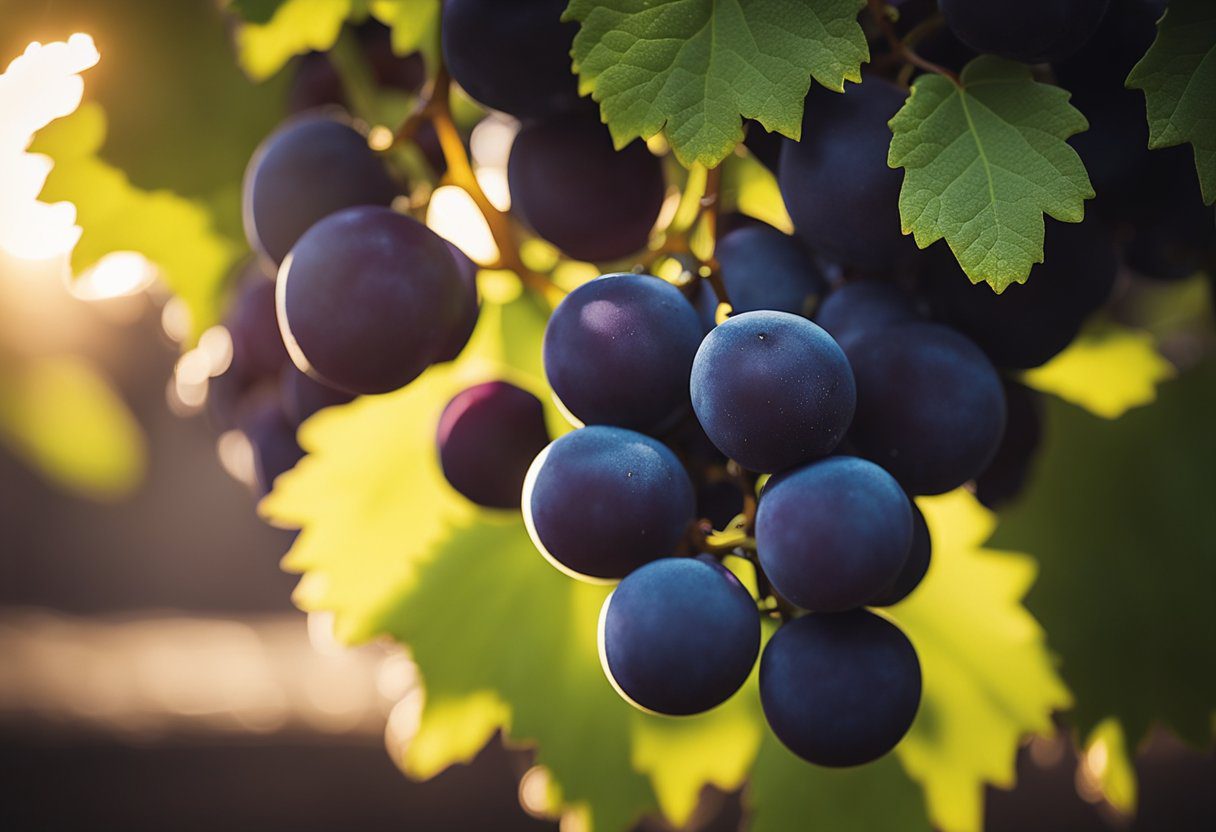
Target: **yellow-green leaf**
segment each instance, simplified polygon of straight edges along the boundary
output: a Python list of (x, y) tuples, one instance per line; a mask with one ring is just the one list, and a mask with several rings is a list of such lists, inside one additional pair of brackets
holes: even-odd
[(123, 172), (97, 157), (106, 133), (106, 118), (99, 105), (87, 104), (69, 116), (53, 123), (39, 133), (34, 148), (50, 156), (55, 164), (39, 198), (46, 202), (67, 201), (76, 205), (78, 224), (84, 231), (72, 254), (72, 267), (77, 274), (114, 251), (132, 251), (143, 255), (157, 267), (158, 275), (167, 287), (187, 303), (196, 333), (218, 320), (223, 286), (234, 263), (242, 253), (241, 246), (215, 230), (209, 210), (204, 205), (164, 190), (146, 191), (134, 186)]
[(1157, 352), (1151, 333), (1128, 329), (1111, 327), (1083, 334), (1066, 349), (1043, 366), (1027, 371), (1023, 378), (1028, 385), (1085, 408), (1094, 414), (1109, 419), (1118, 418), (1130, 409), (1149, 404), (1155, 400), (1158, 385), (1176, 375), (1174, 367)]
[(538, 382), (507, 367), (502, 327), (504, 316), (512, 317), (512, 337), (527, 341), (526, 328), (541, 330), (544, 320), (534, 312), (528, 321), (529, 298), (521, 298), (508, 308), (486, 303), (472, 340), (457, 362), (433, 366), (407, 387), (383, 396), (363, 397), (348, 405), (327, 409), (303, 425), (298, 438), (309, 455), (276, 482), (275, 490), (262, 503), (261, 512), (275, 523), (302, 530), (283, 564), (287, 570), (303, 573), (294, 598), (303, 609), (335, 611), (338, 636), (355, 642), (376, 635), (380, 613), (413, 581), (419, 564), (429, 559), (451, 530), (468, 524), (479, 514), (475, 506), (449, 487), (438, 465), (435, 437), (440, 413), (454, 395), (470, 385), (502, 376), (536, 389)]
[(767, 223), (787, 233), (793, 233), (793, 225), (785, 206), (775, 176), (757, 160), (750, 156), (733, 155), (724, 162), (721, 189), (724, 210), (734, 210)]
[(277, 7), (266, 23), (243, 23), (237, 33), (236, 38), (240, 63), (252, 79), (260, 81), (273, 76), (294, 56), (311, 51), (326, 51), (333, 46), (346, 20), (365, 7), (366, 0), (287, 0)]
[(83, 360), (65, 357), (43, 359), (0, 367), (0, 441), (56, 484), (94, 499), (111, 499), (127, 495), (140, 481), (144, 472), (146, 452), (143, 432), (124, 402), (105, 379)]
[(896, 752), (911, 777), (922, 784), (933, 824), (945, 832), (981, 832), (986, 785), (1013, 786), (1017, 751), (1026, 733), (1052, 733), (1051, 712), (1069, 706), (1070, 694), (1058, 676), (1041, 627), (1020, 603), (1036, 576), (1036, 562), (1026, 555), (982, 549), (996, 525), (996, 518), (963, 490), (937, 497), (918, 499), (933, 538), (933, 560), (923, 583), (890, 613), (917, 647), (924, 680), (923, 702), (915, 724)]
[(1090, 777), (1108, 803), (1125, 816), (1134, 815), (1137, 798), (1137, 786), (1135, 770), (1121, 724), (1115, 718), (1107, 718), (1096, 726), (1085, 741), (1081, 764), (1085, 776)]

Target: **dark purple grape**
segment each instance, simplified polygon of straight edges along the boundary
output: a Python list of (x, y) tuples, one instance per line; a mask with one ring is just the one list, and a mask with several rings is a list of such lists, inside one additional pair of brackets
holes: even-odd
[(908, 498), (893, 477), (876, 464), (854, 457), (836, 456), (775, 476), (765, 487), (757, 512), (755, 533), (759, 562), (776, 592), (801, 608), (818, 612), (838, 612), (863, 606), (882, 596), (899, 575), (908, 558), (913, 535), (913, 518)]
[(462, 316), (439, 351), (436, 362), (441, 362), (455, 360), (464, 349), (476, 326), (480, 311), (480, 301), (477, 284), (478, 265), (456, 246), (448, 241), (448, 248), (456, 264), (466, 296)]
[(289, 359), (278, 325), (275, 302), (275, 282), (258, 269), (248, 268), (245, 273), (235, 298), (225, 320), (232, 342), (233, 353), (230, 368), (249, 381), (276, 377)]
[(987, 468), (975, 478), (976, 497), (986, 506), (995, 510), (1008, 504), (1019, 496), (1030, 471), (1041, 440), (1043, 425), (1043, 394), (1016, 382), (1004, 379), (1004, 387), (1007, 411), (1005, 432), (997, 451)]
[(347, 209), (322, 220), (305, 233), (280, 272), (278, 288), (278, 315), (292, 359), (301, 369), (329, 385), (355, 393), (385, 393), (409, 383), (441, 355), (466, 317), (469, 295), (458, 266), (444, 240), (416, 221), (385, 208), (367, 206)]
[(898, 204), (902, 174), (886, 165), (891, 133), (887, 123), (904, 103), (906, 92), (884, 80), (870, 76), (860, 86), (851, 86), (843, 95), (818, 87), (807, 97), (801, 142), (787, 141), (782, 151), (779, 181), (781, 192), (799, 237), (810, 247), (833, 261), (870, 271), (885, 271), (915, 253), (914, 245), (902, 235)]
[(895, 605), (906, 598), (921, 582), (927, 572), (931, 560), (932, 546), (931, 536), (923, 514), (913, 499), (909, 499), (913, 520), (912, 542), (905, 564), (892, 584), (880, 595), (869, 602), (868, 606), (882, 607)]
[(232, 352), (229, 365), (222, 374), (211, 379), (208, 386), (207, 401), (208, 413), (215, 428), (222, 431), (236, 427), (246, 406), (249, 392), (259, 386), (273, 386), (284, 366), (291, 364), (280, 334), (275, 310), (274, 281), (261, 270), (254, 260), (243, 266), (235, 278), (236, 292), (223, 321), (232, 341)]
[(859, 338), (870, 332), (899, 323), (917, 320), (919, 316), (912, 298), (895, 284), (877, 279), (862, 279), (845, 283), (828, 294), (814, 318), (815, 322), (828, 332), (847, 354)]
[(1101, 224), (1092, 220), (1078, 224), (1050, 222), (1046, 225), (1044, 262), (1034, 266), (1025, 284), (1011, 284), (998, 296), (986, 283), (972, 284), (944, 245), (935, 246), (927, 259), (929, 289), (942, 320), (972, 338), (998, 367), (1024, 369), (1041, 365), (1072, 343), (1086, 319), (1104, 303), (1110, 294), (1118, 272), (1117, 254), (1110, 232)]
[(608, 424), (649, 432), (669, 430), (689, 408), (688, 381), (694, 357), (702, 337), (702, 328), (693, 309), (674, 286), (649, 275), (611, 274), (582, 285), (561, 301), (547, 324), (543, 349), (545, 371), (554, 393), (572, 415), (585, 424)]
[(895, 325), (866, 335), (852, 348), (851, 359), (857, 387), (857, 405), (850, 438), (859, 453), (883, 466), (912, 494), (937, 494), (956, 488), (983, 472), (995, 454), (1005, 428), (1005, 402), (1000, 378), (984, 353), (965, 336), (943, 325), (916, 322)]
[(276, 264), (280, 263), (304, 233), (318, 221), (342, 209), (364, 205), (388, 206), (401, 191), (391, 178), (381, 160), (369, 146), (365, 137), (351, 126), (328, 115), (313, 114), (298, 116), (284, 123), (260, 145), (251, 160), (245, 174), (243, 204), (245, 231), (251, 247)]
[(329, 58), (324, 52), (310, 52), (299, 56), (294, 63), (292, 77), (288, 86), (287, 107), (289, 113), (300, 113), (328, 106), (345, 106), (345, 90), (340, 77)]
[(440, 417), (437, 434), (438, 453), (443, 473), (452, 487), (474, 503), (491, 508), (516, 509), (520, 506), (523, 484), (530, 464), (549, 442), (542, 403), (534, 395), (505, 381), (492, 381), (468, 388), (452, 399)]
[(561, 436), (539, 454), (529, 470), (523, 493), (523, 507), (526, 524), (537, 548), (558, 569), (575, 577), (597, 580), (620, 579), (645, 563), (675, 554), (694, 515), (695, 505), (692, 483), (672, 451), (653, 438), (621, 428), (594, 425)]
[(783, 624), (766, 645), (760, 663), (759, 688), (764, 714), (775, 735), (796, 755), (816, 765), (836, 767), (853, 766), (873, 761), (892, 750), (909, 730), (919, 707), (922, 688), (920, 666), (914, 647), (896, 625), (872, 613), (858, 610), (844, 613), (809, 615)]
[(778, 472), (829, 454), (844, 435), (854, 411), (855, 387), (849, 364), (836, 342), (821, 328), (802, 317), (782, 312), (756, 311), (732, 317), (705, 336), (692, 367), (691, 394), (695, 414), (714, 445), (745, 468), (761, 472)]
[(540, 236), (577, 260), (602, 262), (624, 258), (644, 248), (662, 206), (666, 188), (661, 162), (639, 140), (617, 152), (606, 127), (594, 119), (580, 117), (543, 120), (525, 124), (512, 145), (507, 167), (512, 204), (524, 221)]
[[(714, 248), (725, 290), (729, 293), (734, 313), (764, 310), (780, 311), (809, 317), (828, 288), (822, 272), (799, 241), (766, 224), (752, 224), (724, 234)], [(718, 300), (708, 282), (702, 281), (702, 291), (708, 292), (715, 309)]]
[(742, 686), (755, 664), (759, 650), (760, 626), (755, 602), (735, 576), (718, 563), (697, 558), (666, 558), (644, 565), (624, 578), (604, 602), (599, 631), (600, 660), (611, 683), (621, 696), (638, 708), (665, 715), (690, 715), (709, 710), (727, 700)]
[(294, 364), (288, 363), (282, 368), (281, 379), (281, 397), (283, 410), (289, 420), (298, 425), (322, 409), (348, 403), (356, 397), (349, 392), (328, 386), (301, 372)]
[(1078, 51), (1096, 31), (1107, 9), (1108, 0), (939, 0), (946, 24), (959, 39), (978, 52), (989, 53), (1028, 63), (1043, 63), (1063, 60)]
[(442, 48), (445, 62), (452, 76), (470, 96), (486, 106), (523, 118), (552, 115), (577, 109), (590, 109), (594, 104), (579, 98), (577, 79), (572, 70), (570, 52), (578, 24), (560, 22), (568, 0), (446, 0), (442, 13)]
[(250, 443), (253, 452), (255, 483), (259, 494), (264, 495), (270, 492), (277, 477), (295, 466), (305, 454), (297, 442), (295, 427), (284, 414), (276, 397), (266, 395), (250, 406), (242, 416), (241, 429)]

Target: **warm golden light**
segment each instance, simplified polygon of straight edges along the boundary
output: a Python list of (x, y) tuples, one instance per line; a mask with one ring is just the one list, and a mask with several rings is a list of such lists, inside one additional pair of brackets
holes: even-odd
[(482, 120), (474, 127), (470, 136), (470, 154), (475, 165), (482, 168), (498, 169), (505, 171), (513, 141), (520, 128), (519, 122), (504, 115), (494, 114)]
[(474, 201), (463, 189), (455, 186), (442, 186), (433, 193), (427, 210), (426, 223), (431, 229), (460, 248), (473, 260), (484, 265), (494, 263), (499, 257), (499, 250), (484, 218)]
[(120, 251), (107, 254), (72, 282), (70, 288), (73, 295), (83, 300), (96, 301), (133, 295), (147, 288), (156, 278), (158, 268), (150, 261), (138, 252)]
[(26, 152), (34, 134), (53, 120), (70, 114), (79, 106), (83, 93), (83, 82), (78, 74), (97, 64), (100, 56), (90, 36), (77, 33), (66, 41), (45, 44), (34, 42), (0, 74), (0, 112), (5, 113), (0, 125), (0, 196), (0, 247), (12, 255), (24, 259), (48, 259), (64, 255), (72, 249), (80, 237), (81, 229), (75, 225), (76, 211), (72, 203), (45, 204), (37, 199), (53, 164), (47, 157)]

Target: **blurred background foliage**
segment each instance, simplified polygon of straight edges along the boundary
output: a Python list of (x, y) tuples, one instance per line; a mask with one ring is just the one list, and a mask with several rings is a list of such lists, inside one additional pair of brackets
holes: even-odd
[[(536, 557), (520, 524), (478, 514), (449, 490), (433, 463), (433, 422), (454, 389), (502, 372), (543, 394), (536, 354), (544, 315), (529, 299), (505, 295), (487, 307), (477, 345), (451, 370), (433, 371), (406, 391), (326, 413), (304, 427), (301, 444), (312, 453), (263, 506), (269, 517), (304, 529), (285, 565), (304, 574), (295, 598), (306, 611), (337, 611), (337, 632), (354, 641), (387, 632), (409, 645), (427, 683), (411, 742), (393, 751), (407, 773), (431, 778), (455, 762), (471, 761), (498, 731), (532, 744), (547, 779), (529, 811), (595, 821), (596, 829), (617, 829), (658, 808), (673, 822), (702, 823), (703, 786), (744, 793), (756, 829), (929, 829), (976, 829), (985, 822), (984, 798), (1014, 784), (1015, 766), (1058, 731), (1051, 715), (1067, 710), (1065, 734), (1075, 733), (1096, 803), (1130, 814), (1136, 802), (1135, 752), (1163, 725), (1200, 749), (1211, 745), (1216, 688), (1212, 496), (1216, 495), (1216, 364), (1195, 360), (1211, 343), (1210, 284), (1199, 277), (1176, 287), (1147, 289), (1026, 382), (1050, 393), (1044, 442), (1024, 498), (994, 518), (962, 494), (925, 501), (941, 554), (923, 590), (894, 611), (922, 652), (928, 682), (926, 708), (897, 757), (857, 771), (827, 772), (799, 764), (761, 727), (750, 687), (711, 715), (673, 723), (634, 713), (603, 684), (592, 632), (603, 590), (567, 582)], [(284, 114), (289, 74), (278, 71), (298, 52), (335, 46), (347, 19), (371, 14), (391, 25), (402, 53), (425, 42), (434, 0), (297, 0), (238, 3), (249, 24), (241, 27), (206, 0), (58, 0), (54, 4), (0, 0), (0, 57), (16, 56), (30, 40), (60, 40), (76, 30), (92, 34), (104, 58), (86, 74), (84, 105), (39, 134), (33, 149), (56, 160), (42, 199), (75, 202), (84, 232), (71, 266), (78, 274), (113, 250), (142, 252), (158, 266), (160, 300), (169, 292), (190, 311), (180, 339), (186, 347), (221, 317), (235, 271), (246, 251), (240, 219), (240, 182), (248, 156)], [(0, 436), (11, 452), (69, 490), (100, 499), (132, 493), (148, 465), (149, 440), (114, 385), (90, 358), (88, 341), (32, 335), (14, 298), (21, 288), (0, 295)], [(729, 158), (723, 180), (726, 205), (785, 229), (790, 225), (771, 174), (747, 155)], [(18, 280), (23, 267), (0, 253), (0, 285)], [(398, 98), (376, 112), (402, 114), (409, 102)], [(503, 647), (502, 620), (514, 622), (510, 646)]]

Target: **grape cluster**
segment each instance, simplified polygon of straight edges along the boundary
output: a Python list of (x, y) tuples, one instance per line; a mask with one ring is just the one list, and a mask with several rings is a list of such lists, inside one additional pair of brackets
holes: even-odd
[[(447, 0), (442, 7), (442, 53), (447, 72), (472, 98), (521, 122), (506, 168), (514, 220), (571, 259), (594, 262), (603, 276), (577, 286), (554, 308), (543, 339), (543, 366), (557, 406), (577, 428), (551, 441), (542, 403), (533, 393), (499, 379), (463, 390), (442, 410), (435, 437), (438, 463), (451, 488), (481, 507), (520, 512), (542, 557), (573, 579), (614, 585), (600, 612), (598, 649), (608, 680), (624, 699), (649, 712), (682, 716), (712, 709), (736, 693), (757, 668), (762, 708), (775, 735), (804, 760), (827, 766), (859, 765), (888, 753), (909, 730), (921, 700), (921, 668), (913, 644), (881, 610), (913, 594), (931, 566), (931, 532), (914, 498), (967, 487), (992, 508), (1017, 498), (1042, 435), (1041, 402), (1016, 375), (1061, 353), (1130, 273), (1157, 279), (1182, 278), (1216, 253), (1211, 211), (1203, 208), (1185, 158), (1147, 150), (1143, 116), (1127, 103), (1122, 80), (1151, 37), (1154, 3), (1148, 0), (940, 1), (945, 27), (925, 34), (920, 53), (954, 69), (981, 50), (1028, 62), (1046, 62), (1096, 126), (1072, 140), (1094, 178), (1098, 197), (1082, 224), (1047, 223), (1044, 262), (1001, 295), (969, 281), (942, 242), (923, 253), (901, 232), (898, 205), (902, 176), (886, 164), (892, 119), (908, 92), (877, 74), (839, 94), (817, 87), (808, 98), (801, 142), (785, 140), (748, 126), (746, 148), (774, 172), (795, 233), (712, 208), (713, 257), (650, 242), (668, 188), (661, 159), (640, 141), (618, 150), (569, 71), (574, 26), (559, 19), (567, 0)], [(257, 258), (229, 316), (234, 360), (212, 395), (217, 414), (253, 439), (263, 487), (300, 457), (294, 427), (322, 407), (397, 389), (462, 351), (479, 317), (475, 263), (398, 207), (409, 183), (390, 172), (355, 123), (333, 110), (308, 110), (290, 119), (256, 151), (245, 181), (245, 225)], [(417, 72), (375, 62), (379, 33), (364, 35), (381, 83), (418, 88)], [(645, 273), (639, 261), (680, 266), (670, 280)], [(305, 60), (299, 76), (324, 74)], [(412, 134), (425, 152), (428, 133)]]

